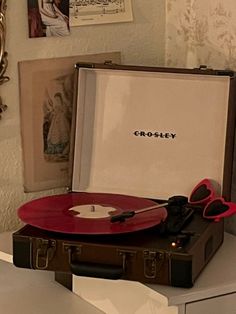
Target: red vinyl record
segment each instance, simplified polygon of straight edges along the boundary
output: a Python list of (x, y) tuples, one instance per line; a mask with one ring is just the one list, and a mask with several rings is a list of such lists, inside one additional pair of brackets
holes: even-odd
[(80, 192), (78, 193), (71, 193), (59, 195), (48, 196), (31, 201), (25, 204), (18, 209), (18, 215), (21, 220), (27, 224), (44, 230), (70, 234), (82, 234), (86, 235), (105, 234), (116, 234), (133, 232), (149, 228), (157, 225), (166, 219), (167, 215), (167, 210), (163, 207), (140, 213), (122, 222), (117, 222), (113, 223), (110, 221), (111, 215), (118, 214), (129, 211), (133, 211), (156, 205), (157, 203), (147, 199), (131, 196), (113, 194), (97, 193), (90, 193)]

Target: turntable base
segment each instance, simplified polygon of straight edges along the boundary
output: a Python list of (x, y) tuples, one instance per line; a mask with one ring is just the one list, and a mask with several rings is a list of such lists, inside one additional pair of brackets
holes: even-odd
[[(200, 213), (195, 213), (190, 221), (178, 235), (160, 234), (160, 225), (144, 230), (121, 235), (71, 235), (60, 233), (49, 232), (27, 225), (13, 234), (13, 256), (14, 264), (19, 267), (75, 274), (81, 276), (102, 278), (105, 279), (122, 279), (147, 283), (168, 285), (188, 288), (193, 286), (194, 282), (200, 273), (213, 256), (223, 241), (223, 230), (224, 226), (223, 221), (216, 223), (203, 219)], [(190, 235), (187, 240), (184, 238)]]

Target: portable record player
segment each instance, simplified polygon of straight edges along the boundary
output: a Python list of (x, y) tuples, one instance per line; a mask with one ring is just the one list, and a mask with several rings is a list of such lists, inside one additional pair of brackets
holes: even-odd
[[(223, 241), (223, 220), (216, 222), (203, 217), (202, 212), (190, 206), (171, 207), (168, 202), (171, 196), (178, 195), (189, 196), (194, 186), (204, 178), (210, 178), (217, 194), (229, 200), (230, 196), (235, 120), (235, 92), (236, 82), (234, 72), (196, 69), (192, 70), (135, 66), (124, 66), (101, 64), (77, 64), (76, 69), (78, 77), (74, 116), (75, 134), (72, 141), (73, 152), (72, 192), (64, 195), (51, 196), (32, 201), (19, 208), (19, 216), (27, 225), (13, 234), (13, 254), (14, 264), (19, 267), (50, 270), (55, 271), (57, 280), (62, 282), (63, 278), (70, 279), (72, 274), (95, 277), (114, 279), (118, 278), (183, 287), (191, 287), (198, 276)], [(115, 214), (120, 217), (126, 216), (118, 221), (112, 222), (110, 217)]]

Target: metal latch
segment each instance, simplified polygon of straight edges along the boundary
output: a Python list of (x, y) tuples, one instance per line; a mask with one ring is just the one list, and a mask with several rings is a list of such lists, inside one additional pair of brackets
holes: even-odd
[(144, 256), (144, 276), (147, 278), (156, 278), (157, 274), (160, 270), (164, 262), (165, 255), (164, 252), (161, 252), (151, 251), (146, 250), (143, 252)]
[(123, 273), (125, 273), (127, 265), (127, 259), (131, 257), (134, 257), (136, 255), (136, 251), (130, 250), (124, 250), (118, 249), (117, 251), (119, 256), (123, 257), (122, 258), (122, 265)]
[(80, 255), (82, 251), (82, 246), (77, 244), (67, 243), (63, 243), (63, 248), (64, 252), (68, 253), (69, 263), (70, 265), (73, 261), (73, 256), (76, 255)]
[(41, 238), (36, 240), (36, 269), (38, 269), (43, 270), (48, 268), (49, 261), (52, 259), (56, 250), (56, 242), (57, 241), (53, 240), (42, 239)]

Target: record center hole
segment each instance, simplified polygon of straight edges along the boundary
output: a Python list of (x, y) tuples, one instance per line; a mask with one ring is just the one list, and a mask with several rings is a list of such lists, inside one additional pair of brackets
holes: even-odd
[(104, 206), (96, 204), (88, 204), (84, 205), (79, 205), (68, 209), (73, 215), (79, 218), (88, 218), (93, 219), (102, 218), (106, 218), (110, 217), (113, 212), (117, 210), (117, 209), (110, 206)]

